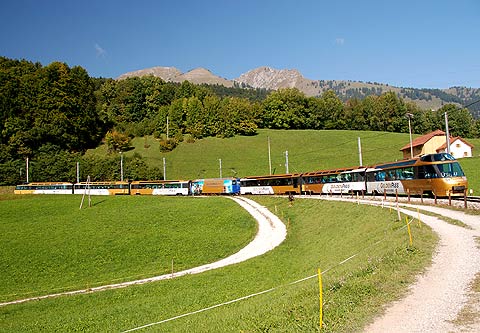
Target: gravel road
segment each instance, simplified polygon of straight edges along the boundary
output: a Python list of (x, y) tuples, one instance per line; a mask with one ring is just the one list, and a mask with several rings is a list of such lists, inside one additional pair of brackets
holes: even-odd
[[(417, 208), (437, 214), (441, 217), (436, 217), (420, 214), (420, 219), (434, 230), (439, 235), (440, 241), (433, 258), (431, 266), (420, 276), (404, 298), (385, 307), (385, 313), (365, 328), (365, 332), (371, 333), (382, 332), (423, 332), (480, 332), (480, 293), (472, 291), (471, 285), (475, 278), (480, 279), (480, 219), (480, 215), (469, 215), (462, 212), (436, 206), (417, 205), (413, 203), (399, 203), (400, 207)], [(396, 205), (392, 200), (384, 202), (369, 199), (357, 201), (365, 204), (382, 205)], [(470, 227), (470, 229), (446, 223), (442, 217), (447, 217), (461, 221)], [(470, 311), (468, 320), (456, 320), (461, 312), (466, 310)], [(417, 213), (406, 209), (400, 208), (403, 213), (417, 217)], [(324, 198), (326, 200), (341, 200), (345, 201), (353, 199)]]

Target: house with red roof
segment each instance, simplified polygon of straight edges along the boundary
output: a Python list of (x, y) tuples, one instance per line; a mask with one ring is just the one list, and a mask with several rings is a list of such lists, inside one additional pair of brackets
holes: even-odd
[[(444, 131), (436, 130), (436, 131), (426, 134), (413, 140), (412, 139), (413, 156), (418, 156), (426, 154), (442, 153), (447, 151), (446, 135)], [(455, 158), (472, 157), (472, 151), (474, 146), (461, 137), (450, 137), (450, 152)], [(399, 150), (402, 151), (404, 159), (410, 158), (411, 151), (410, 147), (410, 143), (408, 143)]]

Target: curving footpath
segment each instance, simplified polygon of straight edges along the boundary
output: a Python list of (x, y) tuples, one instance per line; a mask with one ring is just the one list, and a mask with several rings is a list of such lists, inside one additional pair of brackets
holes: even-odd
[[(404, 298), (386, 306), (385, 313), (365, 328), (365, 332), (371, 333), (434, 332), (480, 332), (480, 316), (478, 308), (476, 312), (476, 321), (456, 325), (453, 321), (458, 317), (460, 312), (472, 299), (471, 285), (478, 274), (480, 278), (480, 244), (476, 241), (480, 236), (480, 216), (469, 215), (462, 212), (439, 207), (399, 203), (401, 213), (417, 218), (417, 212), (405, 208), (418, 209), (461, 221), (472, 228), (469, 229), (447, 223), (440, 218), (420, 214), (420, 220), (429, 226), (438, 234), (440, 239), (430, 267), (418, 277), (416, 283), (412, 285)], [(389, 206), (397, 207), (395, 202), (382, 202), (370, 200), (354, 200), (362, 204)], [(352, 199), (330, 198), (321, 197), (325, 200), (336, 200), (352, 202)]]
[(280, 219), (266, 208), (252, 200), (246, 198), (236, 197), (228, 197), (236, 202), (251, 214), (257, 222), (258, 226), (258, 230), (254, 239), (237, 253), (216, 262), (177, 272), (149, 278), (102, 286), (86, 289), (45, 295), (1, 303), (0, 306), (4, 306), (12, 304), (17, 304), (31, 301), (70, 295), (82, 294), (106, 290), (124, 288), (133, 285), (138, 285), (163, 280), (170, 279), (190, 274), (196, 274), (222, 267), (242, 262), (265, 253), (280, 245), (286, 237), (286, 227)]
[[(366, 332), (446, 332), (461, 331), (480, 332), (480, 325), (479, 321), (460, 327), (453, 322), (467, 303), (471, 292), (471, 284), (480, 272), (480, 250), (476, 242), (476, 238), (480, 237), (480, 217), (466, 214), (462, 212), (437, 207), (421, 206), (420, 209), (432, 212), (443, 216), (461, 221), (472, 228), (472, 230), (449, 224), (439, 218), (424, 215), (420, 217), (423, 222), (431, 227), (440, 236), (440, 242), (432, 260), (432, 264), (410, 289), (409, 293), (405, 298), (394, 303), (388, 308), (383, 316), (366, 328)], [(411, 211), (402, 210), (402, 212), (412, 215)], [(418, 207), (413, 205), (403, 205), (410, 207)]]

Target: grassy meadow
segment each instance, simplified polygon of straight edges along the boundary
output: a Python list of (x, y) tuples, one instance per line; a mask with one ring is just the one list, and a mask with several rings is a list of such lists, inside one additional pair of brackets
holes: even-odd
[[(409, 134), (384, 132), (327, 130), (318, 131), (312, 130), (258, 130), (258, 135), (248, 137), (240, 136), (225, 139), (213, 138), (205, 138), (191, 143), (183, 142), (171, 152), (162, 154), (159, 150), (159, 143), (153, 137), (135, 138), (132, 143), (134, 148), (126, 153), (127, 156), (137, 153), (143, 156), (150, 165), (163, 168), (163, 158), (166, 157), (167, 179), (187, 179), (219, 177), (219, 159), (222, 159), (222, 177), (233, 176), (239, 177), (251, 175), (264, 175), (269, 173), (268, 146), (268, 136), (270, 140), (272, 167), (272, 172), (276, 174), (285, 173), (285, 151), (289, 152), (289, 172), (301, 172), (359, 165), (358, 142), (358, 137), (361, 137), (363, 165), (402, 159), (402, 155), (399, 149), (409, 142)], [(471, 186), (477, 194), (480, 194), (480, 139), (469, 139), (468, 141), (478, 148), (474, 149), (475, 158), (460, 160), (470, 181)], [(106, 146), (101, 146), (95, 150), (90, 150), (88, 154), (106, 155)]]
[[(324, 295), (324, 332), (358, 331), (381, 309), (383, 304), (401, 295), (416, 274), (429, 262), (436, 240), (429, 228), (411, 224), (415, 243), (410, 247), (404, 221), (398, 223), (396, 213), (387, 209), (299, 198), (291, 206), (285, 197), (254, 197), (283, 219), (288, 229), (287, 240), (273, 251), (245, 262), (208, 272), (128, 288), (74, 296), (69, 296), (0, 307), (0, 331), (22, 332), (41, 331), (121, 331), (163, 320), (273, 288), (270, 292), (200, 313), (174, 320), (142, 330), (160, 332), (223, 332), (230, 331), (261, 332), (270, 331), (307, 332), (318, 331), (318, 281), (315, 276), (318, 268), (323, 271)], [(235, 203), (225, 198), (192, 199), (188, 198), (130, 197), (95, 198), (93, 207), (78, 211), (79, 197), (36, 196), (0, 202), (2, 210), (8, 212), (7, 219), (2, 219), (2, 233), (8, 232), (9, 245), (3, 243), (2, 271), (11, 270), (10, 278), (2, 277), (2, 294), (21, 293), (31, 288), (42, 292), (55, 286), (82, 285), (89, 281), (98, 281), (162, 271), (169, 266), (171, 255), (180, 260), (184, 254), (184, 267), (229, 254), (250, 239), (254, 230), (251, 219), (235, 207)], [(107, 264), (108, 269), (86, 263), (99, 257), (102, 267), (107, 255), (118, 257), (118, 266)], [(44, 267), (60, 266), (64, 274), (43, 274)], [(173, 244), (181, 248), (182, 255), (172, 251)], [(21, 248), (22, 254), (11, 251), (9, 247)], [(41, 276), (40, 283), (28, 275)], [(341, 264), (343, 260), (355, 254), (354, 258)], [(312, 277), (301, 282), (290, 284), (306, 277)], [(106, 251), (101, 250), (100, 243), (104, 244)], [(42, 253), (51, 250), (55, 255)], [(167, 242), (170, 237), (178, 241)], [(86, 243), (84, 248), (76, 243)], [(18, 279), (9, 287), (13, 278)], [(90, 271), (84, 276), (84, 268)]]
[(161, 198), (148, 196), (136, 197), (92, 197), (92, 207), (79, 210), (81, 196), (33, 195), (10, 200), (0, 200), (2, 215), (0, 226), (2, 258), (0, 264), (0, 302), (69, 290), (74, 290), (171, 273), (172, 259), (175, 272), (215, 261), (237, 251), (252, 240), (256, 232), (256, 224), (252, 217), (235, 203), (224, 198)]
[[(476, 156), (478, 157), (466, 158), (460, 159), (459, 161), (468, 179), (469, 183), (469, 188), (473, 191), (473, 195), (480, 196), (480, 156)], [(476, 146), (479, 151), (480, 149), (480, 142)]]

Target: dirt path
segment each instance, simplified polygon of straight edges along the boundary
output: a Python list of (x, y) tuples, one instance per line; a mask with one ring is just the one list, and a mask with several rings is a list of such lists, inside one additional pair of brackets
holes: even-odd
[(229, 197), (236, 202), (251, 214), (257, 222), (258, 226), (258, 230), (254, 239), (237, 253), (213, 263), (208, 264), (171, 274), (167, 274), (139, 280), (130, 281), (122, 283), (106, 285), (92, 288), (45, 295), (1, 303), (0, 306), (5, 306), (11, 304), (16, 304), (31, 301), (70, 295), (89, 293), (112, 289), (124, 288), (132, 285), (136, 285), (174, 278), (189, 274), (196, 274), (210, 270), (238, 263), (263, 254), (271, 250), (283, 242), (286, 236), (286, 228), (281, 220), (267, 209), (254, 201), (240, 197)]
[[(473, 231), (449, 224), (436, 217), (421, 215), (421, 220), (432, 228), (440, 236), (440, 243), (434, 256), (432, 265), (417, 281), (411, 288), (407, 296), (403, 299), (390, 305), (383, 316), (366, 328), (366, 332), (449, 332), (455, 329), (455, 325), (452, 323), (468, 300), (469, 288), (476, 275), (480, 270), (480, 254), (474, 238), (479, 235), (478, 230)], [(445, 210), (442, 215), (457, 219), (466, 222), (457, 212)], [(431, 209), (423, 207), (421, 209)]]
[[(471, 230), (450, 224), (437, 217), (420, 214), (421, 221), (429, 226), (440, 236), (440, 241), (433, 258), (431, 266), (420, 276), (404, 298), (386, 306), (385, 313), (365, 328), (365, 332), (371, 333), (380, 332), (423, 332), (480, 332), (480, 294), (472, 291), (471, 285), (475, 278), (480, 279), (480, 244), (477, 240), (480, 236), (480, 216), (468, 215), (462, 212), (433, 206), (417, 206), (413, 204), (400, 204), (400, 207), (407, 207), (427, 211), (461, 221), (473, 229)], [(360, 200), (361, 203), (377, 205), (397, 205), (393, 203), (366, 200)], [(468, 308), (469, 313), (469, 320), (456, 320), (461, 312)], [(401, 212), (417, 218), (417, 212), (401, 208)]]

